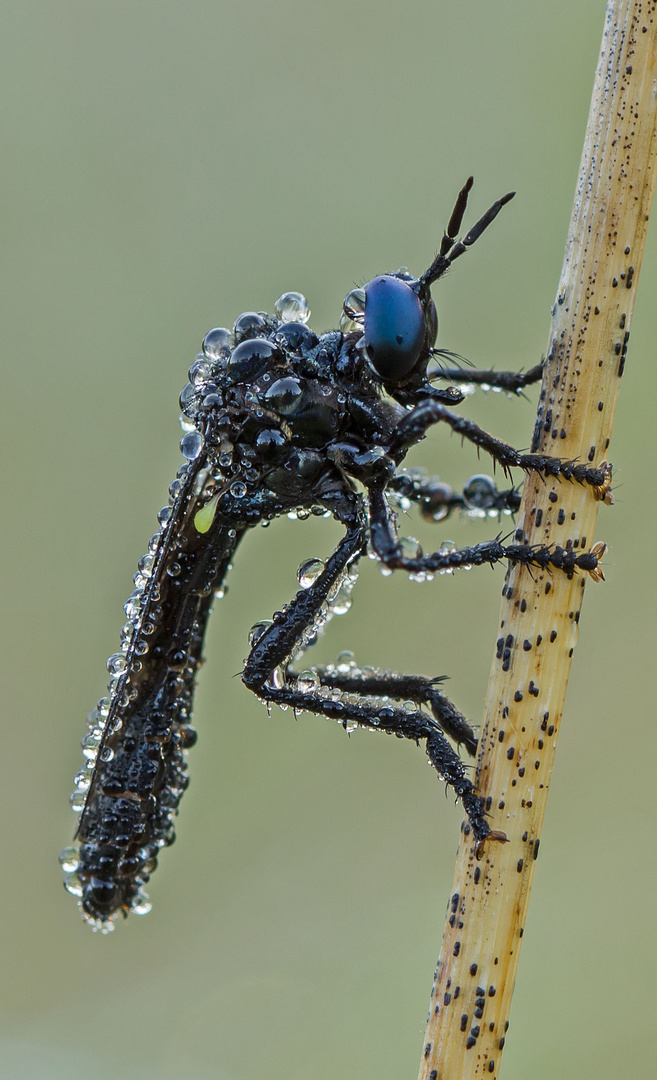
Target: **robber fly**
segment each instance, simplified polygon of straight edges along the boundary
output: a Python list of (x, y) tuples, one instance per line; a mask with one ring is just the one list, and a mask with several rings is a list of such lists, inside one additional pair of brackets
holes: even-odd
[(307, 325), (309, 310), (301, 293), (286, 293), (275, 303), (275, 315), (251, 312), (240, 315), (231, 330), (218, 328), (207, 333), (181, 395), (183, 463), (169, 489), (169, 504), (158, 514), (159, 528), (138, 564), (119, 651), (108, 659), (108, 693), (91, 712), (72, 804), (80, 816), (76, 848), (66, 848), (61, 857), (67, 891), (78, 897), (83, 916), (95, 930), (108, 931), (119, 914), (143, 913), (151, 907), (143, 888), (155, 868), (159, 850), (174, 840), (173, 821), (187, 783), (186, 753), (197, 737), (191, 723), (194, 690), (211, 603), (221, 592), (234, 553), (247, 530), (283, 515), (330, 515), (344, 527), (344, 535), (326, 561), (310, 560), (300, 568), (300, 590), (286, 607), (252, 629), (242, 680), (262, 700), (334, 719), (348, 729), (361, 726), (424, 743), (431, 764), (461, 800), (476, 839), (481, 843), (490, 833), (482, 801), (450, 739), (474, 755), (477, 739), (469, 723), (440, 689), (440, 679), (356, 667), (353, 660), (299, 672), (293, 666), (331, 616), (347, 609), (358, 562), (368, 549), (389, 571), (401, 569), (418, 578), (499, 561), (598, 575), (598, 553), (491, 540), (457, 550), (450, 544), (431, 554), (397, 536), (394, 506), (416, 504), (425, 518), (438, 521), (457, 507), (480, 516), (517, 510), (520, 496), (514, 487), (502, 492), (488, 476), (474, 476), (460, 493), (418, 471), (399, 471), (406, 454), (434, 424), (444, 424), (490, 455), (506, 475), (512, 467), (589, 484), (600, 498), (609, 492), (610, 471), (534, 453), (521, 453), (454, 411), (465, 395), (458, 385), (484, 383), (515, 394), (541, 377), (540, 364), (524, 374), (445, 367), (449, 354), (435, 348), (438, 321), (430, 288), (490, 225), (513, 192), (495, 202), (461, 241), (457, 240), (473, 178), (461, 190), (435, 259), (419, 278), (403, 270), (378, 276), (346, 297), (340, 329), (316, 336)]

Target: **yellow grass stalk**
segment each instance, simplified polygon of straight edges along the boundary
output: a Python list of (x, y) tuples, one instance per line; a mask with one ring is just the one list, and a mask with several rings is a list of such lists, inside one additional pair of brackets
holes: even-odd
[[(468, 826), (463, 829), (419, 1073), (420, 1080), (471, 1080), (498, 1076), (540, 836), (587, 574), (573, 577), (515, 566), (509, 570), (503, 592), (498, 645), (490, 676), (476, 780), (489, 805), (491, 828), (505, 832), (509, 842), (486, 841), (479, 853)], [(553, 312), (533, 450), (598, 465), (607, 458), (655, 181), (657, 98), (657, 4), (643, 0), (609, 0), (606, 20), (562, 271)], [(532, 473), (526, 478), (518, 525), (523, 542), (592, 548), (599, 509), (611, 494), (562, 481), (546, 481)]]

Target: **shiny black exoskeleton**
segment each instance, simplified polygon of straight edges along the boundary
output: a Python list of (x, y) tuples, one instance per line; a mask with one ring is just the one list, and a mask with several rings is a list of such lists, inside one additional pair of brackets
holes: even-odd
[(119, 652), (110, 657), (108, 694), (91, 713), (83, 748), (86, 764), (77, 776), (73, 804), (80, 813), (79, 848), (62, 852), (67, 888), (78, 897), (84, 916), (95, 929), (109, 930), (117, 914), (148, 910), (144, 889), (160, 848), (173, 842), (173, 819), (187, 781), (185, 753), (196, 737), (190, 723), (194, 688), (210, 604), (221, 591), (235, 550), (247, 529), (286, 513), (331, 515), (345, 526), (345, 535), (325, 563), (313, 559), (299, 569), (300, 591), (272, 622), (254, 626), (242, 677), (246, 685), (264, 700), (335, 719), (346, 727), (363, 726), (417, 741), (424, 740), (430, 763), (460, 797), (478, 842), (490, 833), (481, 799), (447, 736), (474, 755), (477, 740), (469, 724), (439, 689), (441, 679), (356, 668), (352, 660), (300, 672), (292, 667), (330, 616), (347, 610), (357, 564), (369, 545), (383, 565), (421, 577), (504, 560), (573, 573), (578, 569), (599, 573), (597, 554), (490, 540), (457, 551), (448, 546), (429, 554), (397, 538), (394, 502), (415, 503), (427, 518), (439, 520), (459, 506), (475, 516), (518, 509), (517, 490), (498, 491), (490, 477), (474, 476), (459, 494), (434, 478), (398, 471), (407, 452), (434, 424), (443, 423), (498, 461), (505, 473), (512, 467), (590, 484), (601, 498), (609, 486), (609, 470), (516, 451), (452, 410), (465, 397), (455, 384), (483, 382), (515, 393), (540, 377), (540, 365), (525, 374), (430, 369), (438, 324), (430, 287), (483, 232), (512, 195), (495, 202), (462, 241), (456, 241), (472, 180), (459, 195), (439, 252), (428, 270), (416, 280), (405, 271), (379, 276), (347, 296), (342, 329), (317, 336), (306, 326), (308, 312), (301, 294), (284, 294), (273, 315), (251, 312), (239, 317), (232, 330), (216, 329), (207, 334), (181, 396), (184, 462), (170, 488), (170, 502), (158, 515), (160, 525), (138, 567)]

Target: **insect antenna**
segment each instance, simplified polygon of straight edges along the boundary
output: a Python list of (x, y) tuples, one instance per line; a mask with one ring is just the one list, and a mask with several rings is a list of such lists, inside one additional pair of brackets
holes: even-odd
[(467, 205), (469, 193), (473, 187), (474, 181), (474, 177), (470, 176), (459, 193), (452, 212), (449, 223), (442, 239), (440, 250), (440, 255), (446, 255), (455, 242), (458, 233), (460, 229)]
[(440, 251), (428, 269), (419, 279), (420, 285), (429, 287), (447, 271), (455, 259), (462, 255), (482, 234), (495, 218), (503, 206), (507, 204), (514, 196), (516, 192), (510, 192), (503, 196), (492, 205), (468, 232), (463, 240), (456, 241), (455, 237), (461, 224), (466, 209), (468, 196), (473, 184), (473, 178), (470, 177), (458, 195), (449, 223), (442, 239)]

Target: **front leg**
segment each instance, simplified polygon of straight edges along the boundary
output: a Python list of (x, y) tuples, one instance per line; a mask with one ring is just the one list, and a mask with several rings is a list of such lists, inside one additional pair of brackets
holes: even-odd
[(439, 368), (432, 372), (431, 378), (439, 378), (450, 383), (461, 384), (471, 384), (500, 390), (512, 394), (520, 395), (524, 388), (541, 380), (543, 369), (543, 363), (534, 366), (525, 372), (503, 371), (492, 369), (450, 368)]
[(506, 472), (514, 466), (525, 471), (536, 471), (546, 477), (556, 477), (587, 484), (593, 487), (595, 496), (608, 503), (612, 501), (610, 489), (612, 467), (605, 462), (597, 468), (541, 454), (526, 454), (490, 435), (468, 418), (455, 414), (437, 402), (430, 400), (417, 406), (402, 419), (395, 429), (390, 445), (390, 455), (403, 454), (423, 437), (432, 425), (443, 422), (462, 437), (488, 453)]

